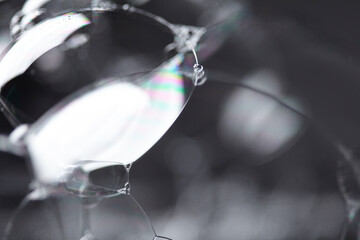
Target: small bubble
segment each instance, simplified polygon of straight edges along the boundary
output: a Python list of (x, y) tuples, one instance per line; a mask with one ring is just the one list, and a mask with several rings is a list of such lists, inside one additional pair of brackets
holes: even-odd
[(193, 67), (195, 72), (198, 73), (202, 71), (203, 71), (203, 66), (197, 63), (196, 64), (195, 63)]
[(128, 164), (124, 165), (124, 166), (126, 170), (126, 182), (124, 186), (123, 190), (126, 195), (130, 195), (131, 186), (130, 183), (130, 171), (132, 164)]
[(129, 4), (124, 4), (122, 7), (122, 9), (126, 11), (129, 10), (130, 7)]
[(129, 164), (125, 165), (126, 170), (129, 172), (131, 168), (132, 164)]
[(130, 195), (131, 186), (129, 182), (128, 182), (126, 183), (125, 184), (125, 193), (126, 195)]
[(203, 85), (206, 82), (207, 78), (207, 77), (204, 70), (203, 66), (197, 63), (193, 66), (193, 67), (195, 74), (194, 81), (194, 85), (197, 86)]

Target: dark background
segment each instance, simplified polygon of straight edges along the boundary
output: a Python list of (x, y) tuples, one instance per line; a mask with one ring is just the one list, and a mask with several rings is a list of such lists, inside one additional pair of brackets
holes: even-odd
[[(132, 167), (131, 178), (133, 194), (148, 212), (158, 232), (174, 239), (256, 239), (260, 240), (303, 239), (338, 239), (346, 216), (346, 208), (337, 181), (337, 162), (341, 157), (337, 148), (339, 141), (348, 148), (355, 151), (359, 145), (360, 116), (357, 105), (360, 99), (360, 54), (359, 3), (355, 1), (253, 1), (241, 2), (247, 10), (247, 14), (236, 31), (224, 44), (222, 48), (203, 64), (209, 75), (209, 81), (203, 86), (196, 89), (183, 113), (164, 137)], [(11, 214), (28, 191), (30, 177), (26, 168), (25, 160), (1, 153), (0, 182), (0, 226), (2, 230)], [(142, 7), (175, 23), (190, 24), (204, 24), (200, 17), (203, 12), (215, 7), (220, 1), (186, 1), (154, 0)], [(316, 123), (310, 122), (268, 97), (261, 97), (252, 91), (244, 89), (235, 84), (228, 84), (216, 82), (224, 79), (210, 72), (223, 72), (235, 83), (244, 82), (275, 95), (314, 119)], [(5, 30), (12, 12), (22, 4), (4, 0), (0, 5), (0, 11), (4, 13), (1, 24)], [(12, 130), (5, 118), (1, 116), (0, 132), (7, 134)], [(256, 116), (265, 110), (270, 112), (256, 125)], [(241, 101), (234, 105), (229, 104), (238, 96)], [(244, 134), (250, 127), (255, 127), (257, 131)], [(279, 140), (277, 147), (266, 147)], [(357, 192), (357, 184), (350, 190)], [(289, 131), (286, 124), (293, 126)]]

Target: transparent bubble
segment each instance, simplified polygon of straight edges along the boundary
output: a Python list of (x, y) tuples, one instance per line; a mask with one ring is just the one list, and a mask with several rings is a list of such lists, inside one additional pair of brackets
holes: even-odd
[[(165, 132), (175, 120), (181, 111), (188, 97), (191, 92), (186, 92), (186, 85), (191, 84), (190, 80), (183, 82), (185, 78), (171, 71), (164, 70), (144, 79), (144, 84), (139, 86), (131, 84), (125, 81), (110, 81), (93, 90), (73, 99), (63, 102), (29, 128), (24, 140), (32, 157), (36, 174), (41, 181), (50, 182), (56, 178), (60, 169), (75, 160), (88, 160), (118, 162), (124, 164), (132, 163), (148, 150)], [(59, 153), (54, 156), (54, 152)]]
[[(195, 100), (176, 127), (162, 143), (164, 148), (171, 142), (171, 149), (165, 154), (169, 159), (168, 166), (176, 176), (163, 169), (161, 149), (151, 155), (152, 159), (139, 174), (144, 178), (143, 187), (137, 191), (143, 193), (143, 199), (163, 208), (154, 210), (158, 215), (157, 221), (166, 235), (189, 239), (336, 239), (344, 216), (341, 199), (333, 194), (333, 189), (321, 189), (325, 185), (334, 185), (336, 179), (331, 171), (340, 151), (340, 155), (344, 154), (330, 134), (307, 117), (306, 100), (292, 96), (292, 91), (286, 88), (283, 81), (267, 71), (252, 76), (250, 82), (237, 82), (242, 76), (235, 76), (228, 82), (226, 76), (217, 75), (209, 69), (208, 74), (209, 79), (217, 78), (221, 83), (209, 80), (197, 94)], [(100, 215), (111, 210), (101, 209), (100, 205), (108, 200), (124, 197), (128, 199), (128, 195), (117, 195), (127, 188), (126, 171), (121, 164), (122, 160), (107, 166), (105, 161), (98, 163), (73, 162), (72, 157), (63, 157), (65, 168), (59, 167), (56, 172), (63, 168), (67, 171), (63, 177), (65, 190), (73, 194), (78, 204), (82, 204), (77, 217), (89, 216), (67, 233), (76, 232), (76, 238), (103, 238), (116, 239), (113, 234), (121, 224), (103, 226), (94, 214), (100, 208)], [(32, 108), (20, 104), (16, 106), (34, 117), (35, 126), (26, 137), (45, 135), (52, 123), (59, 119), (57, 112), (67, 112), (60, 107), (36, 122), (39, 117), (64, 95), (81, 87), (65, 83), (68, 77), (61, 78), (62, 70), (49, 75), (54, 78), (45, 86), (54, 86), (52, 92), (58, 92), (59, 96), (37, 113), (32, 112)], [(357, 178), (351, 165), (339, 171), (345, 175), (342, 184), (346, 185), (343, 193), (350, 205), (357, 207)], [(230, 65), (247, 75), (247, 66), (254, 68), (253, 63), (245, 56), (246, 65), (239, 64), (236, 46), (241, 44), (235, 38), (226, 58), (217, 58), (218, 68)], [(65, 61), (60, 49), (39, 60), (39, 71), (52, 73)], [(202, 40), (214, 48), (203, 48), (205, 55), (217, 49), (227, 38), (211, 40), (212, 35), (228, 36), (233, 25), (228, 28), (207, 33)], [(76, 51), (91, 42), (92, 36), (81, 32), (67, 41), (67, 48)], [(112, 73), (103, 78), (107, 83), (93, 92), (102, 91), (118, 80), (115, 68), (109, 67), (99, 73)], [(121, 81), (121, 89), (139, 99), (141, 94), (135, 89), (146, 87), (140, 83), (129, 86), (130, 80)], [(140, 58), (125, 64), (117, 64), (122, 71), (141, 69)], [(91, 103), (90, 90), (88, 95), (78, 95), (63, 104), (72, 108), (75, 98)], [(354, 211), (350, 225), (356, 238), (358, 228), (358, 213)], [(273, 55), (265, 53), (255, 44), (254, 48), (259, 49), (255, 54), (259, 59), (268, 56), (275, 62)], [(79, 52), (80, 59), (88, 58), (88, 50)], [(99, 166), (108, 179), (97, 177)], [(136, 102), (129, 105), (141, 108), (143, 102)], [(38, 166), (45, 164), (45, 158), (39, 158)], [(101, 217), (107, 221), (118, 223), (109, 217)], [(131, 192), (137, 190), (137, 184), (132, 184)], [(144, 234), (150, 238), (160, 238), (153, 234)], [(16, 101), (9, 95), (8, 100), (15, 105)], [(46, 173), (38, 167), (38, 176)], [(92, 71), (91, 65), (86, 65), (85, 70)], [(33, 152), (42, 152), (35, 145)], [(92, 139), (82, 139), (87, 145)], [(47, 81), (43, 77), (43, 81), (33, 80), (42, 84)], [(78, 124), (73, 131), (82, 129)], [(254, 36), (251, 26), (249, 36)], [(105, 44), (99, 49), (105, 49), (109, 45)], [(146, 79), (148, 73), (138, 79)], [(257, 42), (256, 36), (249, 41)], [(47, 156), (56, 161), (56, 156)], [(139, 229), (147, 228), (144, 223)], [(137, 221), (130, 221), (134, 227)], [(78, 144), (77, 140), (68, 144)], [(97, 82), (96, 78), (88, 82)], [(91, 148), (86, 154), (96, 149)], [(126, 116), (133, 116), (131, 112)], [(175, 153), (168, 153), (175, 149)]]
[[(257, 85), (255, 81), (219, 73), (208, 68), (208, 80), (195, 95), (173, 130), (163, 141), (163, 145), (153, 153), (155, 157), (164, 155), (155, 167), (148, 166), (147, 171), (150, 176), (137, 178), (143, 179), (143, 189), (150, 187), (149, 192), (169, 199), (161, 210), (156, 209), (160, 214), (153, 218), (163, 228), (162, 233), (175, 239), (181, 238), (194, 239), (217, 239), (221, 238), (234, 239), (338, 239), (345, 215), (341, 197), (337, 190), (335, 167), (340, 152), (337, 143), (325, 128), (307, 117), (307, 109), (300, 99), (284, 91), (285, 85), (270, 83), (273, 77), (269, 71), (260, 75), (268, 80)], [(174, 175), (160, 177), (162, 182), (174, 181), (173, 185), (166, 185), (168, 190), (146, 183), (146, 179), (154, 179), (158, 174), (157, 170), (165, 159)], [(174, 203), (168, 195), (170, 190), (175, 192)], [(249, 119), (249, 124), (245, 123), (244, 119)], [(323, 190), (325, 184), (328, 188)]]
[[(118, 12), (105, 10), (73, 12), (48, 19), (26, 30), (13, 44), (4, 59), (2, 83), (7, 85), (2, 89), (4, 100), (14, 116), (26, 123), (32, 123), (19, 139), (26, 144), (32, 163), (36, 181), (40, 182), (41, 187), (36, 187), (25, 207), (21, 209), (9, 226), (8, 239), (79, 239), (83, 240), (104, 239), (167, 239), (156, 234), (143, 210), (132, 197), (131, 192), (136, 189), (136, 184), (129, 185), (129, 176), (125, 164), (131, 164), (151, 148), (167, 130), (179, 115), (191, 94), (195, 85), (202, 84), (205, 75), (201, 64), (189, 59), (183, 49), (194, 45), (190, 29), (181, 27), (184, 37), (174, 40), (173, 29), (150, 18), (127, 12), (132, 8), (127, 6)], [(228, 156), (213, 155), (214, 149), (223, 148), (226, 144), (223, 138), (209, 149), (207, 144), (219, 136), (204, 134), (205, 144), (186, 140), (175, 141), (179, 154), (171, 154), (170, 166), (180, 179), (175, 179), (181, 192), (176, 200), (176, 209), (169, 209), (170, 220), (161, 225), (163, 232), (168, 236), (191, 239), (215, 239), (226, 236), (230, 239), (251, 239), (255, 231), (248, 231), (263, 222), (261, 217), (250, 217), (264, 215), (268, 222), (277, 212), (285, 212), (285, 220), (263, 227), (270, 234), (268, 238), (292, 237), (289, 222), (299, 220), (288, 215), (293, 203), (278, 205), (280, 197), (275, 194), (275, 199), (268, 204), (257, 200), (256, 187), (248, 192), (243, 179), (228, 177), (240, 168), (245, 161), (240, 157), (230, 164)], [(272, 102), (265, 112), (272, 112), (258, 124), (256, 129), (247, 133), (255, 137), (245, 144), (238, 140), (244, 132), (240, 129), (251, 128), (251, 119), (242, 125), (235, 121), (233, 115), (222, 116), (228, 128), (228, 142), (235, 135), (234, 147), (223, 151), (227, 154), (235, 152), (240, 145), (257, 153), (270, 159), (273, 153), (282, 154), (290, 150), (306, 126), (302, 124), (304, 120), (269, 96), (246, 89), (261, 100), (254, 107)], [(217, 96), (234, 91), (239, 86), (233, 85), (225, 86), (213, 84), (212, 96), (205, 99), (206, 103), (189, 125), (199, 132), (208, 124), (198, 124), (211, 111), (219, 110), (214, 105), (227, 102)], [(237, 25), (230, 24), (222, 29), (216, 29), (204, 36), (198, 50), (206, 56), (213, 54)], [(158, 194), (145, 191), (144, 195), (163, 201), (165, 193), (174, 190), (164, 188)], [(32, 216), (40, 219), (35, 226), (30, 225), (23, 231), (17, 231), (29, 223), (22, 220)], [(38, 207), (48, 201), (59, 202), (59, 207)], [(164, 50), (175, 42), (179, 45), (171, 49), (176, 51), (174, 56)], [(209, 165), (219, 165), (229, 163), (226, 167), (213, 170)], [(216, 183), (208, 178), (212, 174), (222, 181)], [(249, 102), (234, 100), (247, 108)], [(229, 220), (239, 226), (235, 229), (228, 225)], [(223, 129), (215, 124), (211, 133)], [(309, 205), (306, 200), (301, 209), (306, 211)], [(241, 198), (244, 193), (250, 193), (245, 202)], [(255, 118), (263, 112), (249, 112)], [(245, 204), (245, 214), (239, 206), (239, 198), (241, 204)], [(27, 231), (38, 228), (47, 229), (39, 232)], [(250, 157), (248, 162), (264, 162)], [(242, 115), (250, 114), (245, 110), (236, 112)], [(288, 226), (289, 231), (281, 231), (281, 227)], [(265, 137), (256, 138), (258, 133), (264, 133)], [(156, 163), (150, 162), (151, 169), (156, 168)], [(264, 204), (265, 208), (257, 208), (256, 204)], [(240, 131), (231, 131), (237, 125)], [(239, 19), (235, 14), (233, 24)], [(221, 37), (212, 40), (216, 34)], [(38, 209), (33, 216), (32, 209)]]
[[(194, 90), (193, 77), (193, 61), (185, 51), (171, 56), (164, 56), (163, 49), (174, 40), (174, 34), (168, 27), (145, 15), (128, 12), (124, 10), (114, 11), (106, 10), (84, 11), (62, 14), (41, 22), (24, 31), (12, 44), (0, 62), (0, 82), (2, 86), (2, 103), (9, 119), (16, 125), (23, 122), (31, 125), (19, 125), (10, 137), (13, 144), (19, 147), (24, 146), (30, 159), (34, 176), (34, 190), (26, 199), (8, 226), (6, 239), (116, 239), (153, 239), (157, 236), (145, 212), (130, 194), (129, 172), (131, 164), (139, 158), (157, 142), (177, 118)], [(48, 202), (62, 205), (48, 208)], [(139, 46), (137, 42), (138, 37), (145, 42)], [(39, 219), (34, 225), (27, 222)], [(46, 229), (42, 231), (33, 231), (39, 228)], [(18, 230), (26, 224), (25, 230)], [(119, 229), (119, 224), (125, 226)]]
[[(7, 84), (2, 89), (4, 100), (10, 110), (10, 115), (22, 122), (35, 121), (22, 139), (27, 147), (33, 164), (35, 176), (39, 181), (47, 184), (58, 181), (60, 172), (74, 161), (89, 160), (128, 164), (135, 161), (157, 142), (179, 115), (191, 94), (194, 87), (192, 80), (192, 61), (186, 53), (179, 53), (172, 57), (163, 59), (163, 49), (175, 38), (166, 26), (158, 23), (144, 24), (149, 18), (140, 14), (131, 14), (122, 10), (116, 11), (100, 10), (96, 11), (72, 12), (54, 17), (38, 24), (20, 36), (12, 45), (0, 63), (0, 81), (2, 85)], [(144, 42), (140, 45), (133, 41), (141, 37)], [(65, 100), (61, 99), (70, 94)]]
[(5, 233), (5, 239), (9, 240), (14, 239), (18, 240), (25, 239), (29, 240), (56, 239), (106, 239), (110, 240), (117, 239), (139, 239), (150, 240), (154, 239), (156, 235), (147, 217), (141, 208), (131, 196), (125, 195), (114, 196), (110, 198), (82, 199), (70, 194), (58, 190), (58, 193), (43, 199), (34, 199), (29, 196), (22, 204), (10, 222)]

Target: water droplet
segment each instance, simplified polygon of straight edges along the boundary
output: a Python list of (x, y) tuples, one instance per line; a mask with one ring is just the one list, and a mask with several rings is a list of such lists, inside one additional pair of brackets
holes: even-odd
[(130, 183), (130, 171), (132, 164), (127, 164), (126, 166), (125, 164), (126, 172), (126, 182), (124, 186), (124, 192), (126, 195), (130, 195), (131, 186)]
[(128, 181), (125, 185), (125, 193), (126, 195), (130, 195), (131, 186), (129, 182)]
[(203, 66), (197, 63), (196, 64), (195, 63), (193, 67), (195, 72), (198, 73), (202, 71), (203, 71)]
[(195, 75), (194, 78), (194, 85), (197, 86), (203, 85), (206, 82), (207, 78), (207, 77), (204, 70), (203, 66), (197, 63), (193, 66)]
[(128, 172), (130, 171), (132, 164), (131, 162), (130, 164), (126, 164), (125, 167)]

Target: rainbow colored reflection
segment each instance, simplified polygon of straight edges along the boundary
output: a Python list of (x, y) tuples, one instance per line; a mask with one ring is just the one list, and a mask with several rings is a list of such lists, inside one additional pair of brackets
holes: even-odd
[(156, 70), (151, 74), (145, 78), (145, 82), (141, 86), (145, 91), (149, 98), (149, 106), (143, 110), (142, 114), (132, 123), (136, 125), (135, 131), (127, 141), (131, 143), (132, 141), (137, 142), (137, 146), (140, 148), (149, 144), (149, 142), (157, 142), (173, 123), (179, 115), (185, 104), (191, 92), (193, 85), (189, 88), (186, 81), (191, 81), (186, 78), (181, 70), (181, 65), (184, 60), (184, 55), (179, 54)]

